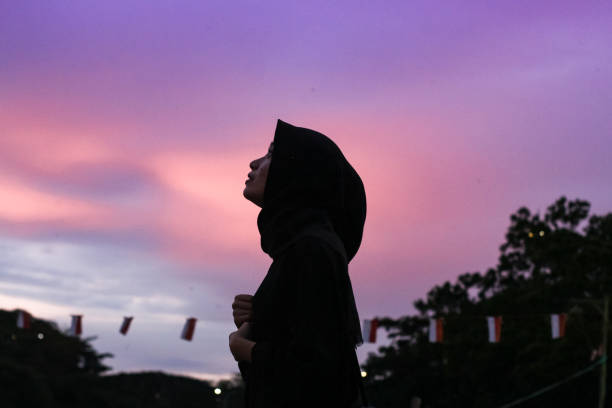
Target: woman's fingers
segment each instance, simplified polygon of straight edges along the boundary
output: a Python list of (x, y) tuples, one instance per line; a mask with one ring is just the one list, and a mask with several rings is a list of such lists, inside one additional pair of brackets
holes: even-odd
[(252, 316), (252, 300), (253, 296), (246, 294), (240, 294), (236, 296), (232, 305), (234, 321), (237, 327), (239, 327), (245, 322), (251, 320)]
[(240, 294), (235, 297), (232, 307), (234, 309), (241, 308), (250, 310), (252, 307), (252, 300), (253, 296), (246, 294)]
[(232, 304), (232, 308), (235, 310), (251, 310), (252, 308), (252, 303), (248, 302), (240, 301), (234, 301)]
[(234, 321), (237, 327), (241, 327), (242, 323), (250, 321), (252, 317), (252, 313), (238, 313), (234, 312)]
[(253, 313), (253, 311), (252, 310), (244, 309), (234, 309), (232, 313), (233, 313), (234, 316), (243, 315), (252, 315)]
[(241, 318), (235, 318), (234, 321), (237, 328), (239, 328), (246, 320), (247, 319)]
[(251, 302), (253, 297), (252, 295), (246, 294), (238, 294), (240, 295), (236, 295), (235, 300), (238, 300)]
[(252, 314), (250, 313), (242, 313), (238, 314), (235, 314), (234, 317), (234, 321), (238, 321), (243, 322), (251, 320), (252, 316)]

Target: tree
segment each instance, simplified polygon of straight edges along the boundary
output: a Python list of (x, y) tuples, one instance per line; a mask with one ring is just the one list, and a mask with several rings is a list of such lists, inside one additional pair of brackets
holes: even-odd
[[(396, 319), (380, 318), (380, 326), (387, 330), (392, 343), (369, 355), (365, 368), (368, 373), (367, 389), (376, 407), (394, 407), (407, 406), (412, 395), (421, 397), (427, 407), (494, 407), (532, 392), (566, 377), (588, 365), (592, 350), (598, 347), (601, 336), (601, 318), (597, 312), (577, 299), (600, 299), (612, 290), (612, 214), (589, 217), (590, 204), (582, 200), (569, 201), (562, 197), (549, 207), (543, 217), (523, 207), (510, 217), (510, 224), (500, 251), (498, 264), (484, 273), (470, 272), (460, 275), (454, 283), (446, 282), (431, 289), (425, 299), (417, 300), (414, 305), (418, 313)], [(592, 372), (572, 381), (570, 385), (539, 397), (521, 406), (595, 406), (598, 388), (597, 373)], [(548, 314), (569, 311), (566, 336), (558, 340), (551, 340)], [(495, 344), (487, 343), (485, 317), (489, 315), (503, 315), (502, 342)], [(429, 344), (427, 334), (430, 317), (443, 317), (445, 321), (445, 340), (443, 344)]]
[(110, 368), (103, 364), (104, 359), (113, 356), (106, 353), (98, 355), (89, 342), (95, 338), (83, 339), (66, 335), (60, 332), (55, 324), (39, 319), (32, 319), (30, 329), (20, 329), (16, 327), (17, 311), (0, 311), (0, 387), (2, 391), (0, 398), (4, 406), (36, 406), (51, 407), (73, 392), (72, 388), (75, 384), (106, 371)]
[[(29, 329), (16, 329), (17, 311), (11, 312), (0, 310), (0, 404), (3, 408), (30, 407), (44, 408), (51, 407), (80, 407), (99, 408), (121, 407), (138, 408), (185, 407), (214, 408), (219, 406), (211, 385), (207, 382), (185, 377), (164, 374), (160, 372), (107, 375), (100, 375), (111, 369), (102, 362), (113, 355), (106, 353), (98, 353), (91, 344), (95, 337), (82, 339), (62, 333), (54, 323), (34, 318)], [(220, 385), (229, 396), (222, 395), (223, 406), (228, 408), (242, 406), (242, 383), (235, 379)]]

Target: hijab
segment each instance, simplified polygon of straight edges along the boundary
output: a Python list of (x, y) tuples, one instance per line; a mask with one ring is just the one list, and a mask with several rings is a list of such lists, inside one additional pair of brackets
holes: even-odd
[[(279, 119), (274, 134), (274, 148), (265, 187), (263, 205), (256, 221), (261, 237), (261, 248), (274, 260), (302, 235), (314, 235), (331, 244), (346, 260), (347, 265), (354, 258), (361, 244), (366, 214), (366, 198), (362, 180), (334, 142), (326, 136), (314, 130), (294, 126)], [(346, 274), (336, 282), (340, 299), (344, 299), (343, 316), (349, 336), (356, 346), (363, 342), (350, 277)]]

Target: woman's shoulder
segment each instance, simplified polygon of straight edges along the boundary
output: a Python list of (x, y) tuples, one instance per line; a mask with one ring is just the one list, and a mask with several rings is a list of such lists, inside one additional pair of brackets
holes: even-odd
[(324, 234), (307, 234), (300, 235), (286, 252), (287, 257), (295, 259), (305, 259), (326, 261), (331, 262), (346, 263), (346, 257), (342, 243), (338, 238)]

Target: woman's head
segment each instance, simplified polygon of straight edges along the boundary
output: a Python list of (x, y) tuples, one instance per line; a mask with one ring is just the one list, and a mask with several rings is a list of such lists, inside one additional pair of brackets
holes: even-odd
[(366, 200), (362, 181), (335, 143), (325, 135), (310, 129), (294, 126), (282, 121), (278, 120), (273, 142), (274, 155), (257, 159), (251, 163), (252, 175), (260, 180), (252, 179), (245, 188), (245, 197), (261, 207), (266, 214), (261, 214), (264, 220), (282, 211), (301, 211), (305, 209), (315, 209), (325, 212), (331, 220), (334, 228), (344, 243), (350, 258), (356, 253), (361, 241), (366, 213)]
[(266, 184), (274, 146), (274, 142), (272, 142), (269, 147), (267, 154), (255, 160), (250, 163), (251, 172), (248, 173), (248, 178), (245, 182), (245, 187), (243, 191), (243, 196), (247, 199), (260, 207), (263, 207), (264, 197), (264, 193)]

